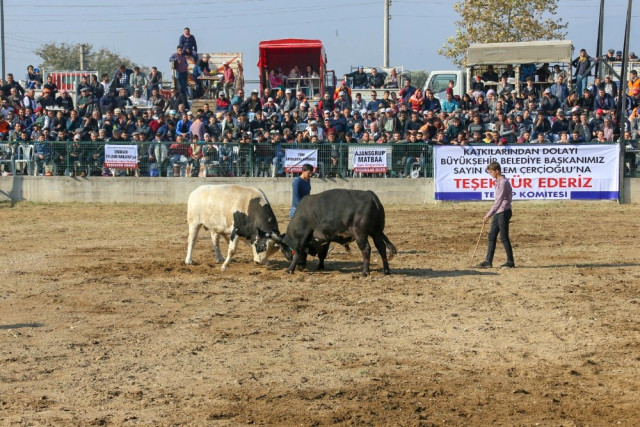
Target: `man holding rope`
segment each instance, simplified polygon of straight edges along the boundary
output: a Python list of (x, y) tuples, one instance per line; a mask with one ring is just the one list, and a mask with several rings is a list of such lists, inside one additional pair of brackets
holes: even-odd
[(512, 248), (509, 236), (509, 222), (512, 216), (511, 204), (513, 191), (510, 183), (501, 173), (501, 165), (497, 162), (492, 162), (487, 168), (487, 172), (496, 180), (495, 189), (495, 201), (492, 207), (482, 220), (485, 225), (492, 216), (491, 228), (488, 237), (488, 246), (486, 258), (478, 267), (483, 268), (491, 268), (494, 255), (498, 233), (500, 233), (500, 238), (506, 252), (507, 259), (506, 263), (501, 266), (501, 268), (515, 268)]

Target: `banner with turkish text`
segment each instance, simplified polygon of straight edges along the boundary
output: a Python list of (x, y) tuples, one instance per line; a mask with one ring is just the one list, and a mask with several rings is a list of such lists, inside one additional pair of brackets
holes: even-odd
[(285, 154), (284, 169), (286, 172), (297, 173), (301, 173), (303, 164), (307, 163), (313, 166), (315, 172), (317, 169), (318, 149), (285, 149)]
[(117, 168), (138, 169), (138, 149), (137, 145), (111, 145), (107, 144), (105, 147), (105, 167), (112, 168)]
[(391, 155), (391, 147), (383, 147), (354, 146), (349, 147), (350, 167), (354, 172), (363, 173), (385, 173), (388, 169), (388, 159)]
[(601, 199), (618, 200), (619, 184), (619, 144), (577, 145), (564, 144), (560, 145), (466, 146), (434, 146), (434, 166), (435, 200), (493, 200), (495, 181), (486, 171), (487, 166), (496, 160), (501, 166), (502, 174), (511, 182), (514, 200), (549, 199), (571, 199), (578, 200)]

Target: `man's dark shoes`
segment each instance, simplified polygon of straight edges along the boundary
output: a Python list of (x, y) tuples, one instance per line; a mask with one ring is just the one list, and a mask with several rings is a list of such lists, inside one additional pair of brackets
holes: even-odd
[(476, 266), (479, 268), (492, 268), (492, 263), (486, 260)]
[(506, 262), (505, 264), (501, 265), (500, 269), (501, 268), (515, 268), (515, 263), (513, 262)]

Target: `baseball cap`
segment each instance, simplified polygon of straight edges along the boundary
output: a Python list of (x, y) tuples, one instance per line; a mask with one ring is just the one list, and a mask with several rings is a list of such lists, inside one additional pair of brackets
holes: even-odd
[(285, 93), (292, 93), (291, 89), (289, 88), (288, 87), (285, 91)]
[(274, 101), (272, 97), (269, 97), (267, 101), (269, 102), (273, 102)]
[(596, 114), (603, 114), (604, 111), (601, 109), (597, 109), (596, 112)]
[(330, 114), (330, 110), (326, 109), (328, 110), (324, 110), (324, 114)]
[(344, 96), (345, 94), (345, 92), (344, 91), (340, 91), (339, 94), (339, 96)]
[(615, 53), (615, 50), (613, 49), (608, 49), (608, 53), (612, 53), (611, 54)]
[(544, 90), (544, 93), (551, 93), (551, 90), (548, 88)]
[(115, 114), (119, 114), (123, 111), (119, 108), (116, 108), (114, 111)]

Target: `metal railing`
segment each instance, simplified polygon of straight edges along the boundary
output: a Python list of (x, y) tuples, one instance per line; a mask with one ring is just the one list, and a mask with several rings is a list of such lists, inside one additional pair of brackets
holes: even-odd
[[(40, 143), (9, 142), (6, 152), (7, 164), (1, 165), (4, 171), (10, 170), (12, 174), (86, 176), (118, 176), (122, 175), (154, 177), (159, 176), (181, 176), (252, 177), (283, 176), (287, 174), (284, 168), (285, 149), (317, 149), (317, 174), (322, 177), (348, 177), (357, 176), (380, 177), (433, 177), (432, 146), (425, 143), (401, 144), (357, 144), (335, 143), (306, 144), (286, 143), (278, 145), (270, 143), (213, 143), (183, 144), (177, 149), (171, 142), (106, 142), (102, 141), (62, 142), (46, 142)], [(354, 173), (351, 168), (349, 149), (377, 148), (392, 147), (387, 153), (387, 171), (383, 173)], [(137, 145), (138, 169), (109, 169), (104, 166), (106, 144), (115, 145)]]
[[(177, 149), (171, 142), (114, 142), (94, 141), (72, 142), (45, 142), (41, 143), (5, 142), (0, 147), (0, 172), (15, 174), (73, 176), (134, 176), (147, 177), (168, 176), (258, 177), (283, 176), (287, 174), (284, 168), (285, 149), (317, 149), (317, 174), (322, 177), (383, 177), (390, 178), (413, 177), (433, 177), (433, 146), (426, 143), (361, 144), (331, 143), (308, 144), (284, 143), (279, 145), (268, 143), (211, 143), (183, 144)], [(353, 171), (353, 149), (387, 148), (387, 171), (383, 173), (359, 173)], [(105, 144), (116, 145), (138, 145), (138, 167), (134, 169), (110, 169), (105, 167)], [(632, 177), (639, 176), (637, 167), (639, 150), (635, 148), (638, 141), (625, 141), (627, 148), (624, 159), (624, 175)], [(197, 154), (189, 152), (187, 146), (192, 146)]]

